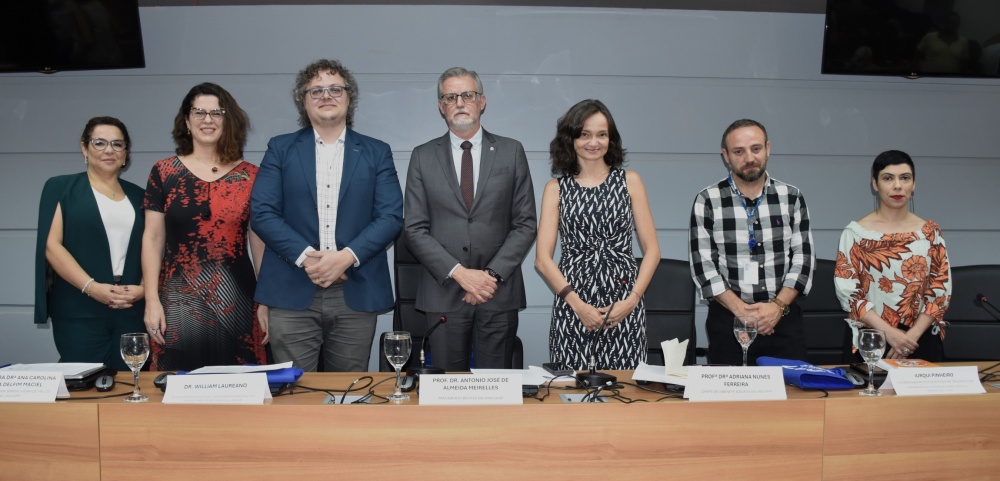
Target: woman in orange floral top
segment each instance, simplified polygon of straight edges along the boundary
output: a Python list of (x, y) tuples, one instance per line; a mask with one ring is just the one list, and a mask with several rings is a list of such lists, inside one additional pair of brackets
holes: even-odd
[(912, 357), (935, 362), (941, 361), (946, 324), (943, 318), (951, 296), (950, 268), (944, 240), (936, 222), (922, 220), (907, 208), (915, 189), (915, 170), (911, 157), (904, 152), (892, 150), (878, 155), (872, 165), (872, 186), (878, 201), (875, 211), (847, 226), (841, 237), (836, 263), (835, 284), (842, 307), (849, 312), (852, 329), (865, 328), (884, 330), (889, 349), (885, 357), (891, 359)]

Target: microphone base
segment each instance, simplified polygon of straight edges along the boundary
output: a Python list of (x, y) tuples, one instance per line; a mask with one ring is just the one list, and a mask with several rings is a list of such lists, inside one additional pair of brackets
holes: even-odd
[(438, 367), (428, 366), (421, 366), (408, 370), (408, 374), (415, 377), (419, 378), (420, 375), (427, 374), (444, 374), (447, 372), (443, 369)]
[(608, 374), (594, 371), (596, 372), (591, 372), (576, 374), (578, 387), (585, 388), (594, 388), (607, 385), (609, 383), (613, 384), (618, 380), (615, 376)]

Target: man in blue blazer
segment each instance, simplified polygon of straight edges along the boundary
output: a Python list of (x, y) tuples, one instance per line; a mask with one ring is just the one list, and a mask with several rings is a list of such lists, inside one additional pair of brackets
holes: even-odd
[(303, 130), (270, 139), (251, 196), (251, 226), (266, 244), (254, 300), (270, 307), (268, 333), (275, 362), (293, 361), (297, 367), (315, 372), (321, 350), (326, 371), (368, 371), (369, 356), (374, 338), (377, 314), (394, 306), (386, 250), (400, 232), (402, 224), (402, 196), (389, 145), (351, 130), (359, 87), (350, 72), (336, 60), (318, 60), (299, 72), (293, 93)]

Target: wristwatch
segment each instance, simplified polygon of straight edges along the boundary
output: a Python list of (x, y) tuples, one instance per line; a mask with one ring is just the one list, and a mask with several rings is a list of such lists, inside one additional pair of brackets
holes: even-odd
[(503, 285), (505, 281), (504, 280), (500, 274), (499, 274), (491, 268), (487, 268), (486, 271), (490, 276), (496, 279), (497, 283)]
[(790, 306), (776, 297), (770, 302), (777, 304), (781, 310), (781, 316), (783, 317), (790, 312)]

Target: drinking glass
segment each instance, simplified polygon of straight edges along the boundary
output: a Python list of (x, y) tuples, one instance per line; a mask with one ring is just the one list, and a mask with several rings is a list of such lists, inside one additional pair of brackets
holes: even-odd
[(734, 334), (737, 340), (742, 347), (743, 353), (743, 367), (747, 366), (747, 355), (748, 349), (756, 337), (757, 333), (757, 318), (753, 316), (736, 316), (734, 319)]
[(132, 370), (134, 389), (132, 395), (124, 399), (124, 402), (130, 403), (147, 402), (149, 398), (140, 394), (139, 381), (139, 371), (146, 361), (150, 353), (150, 344), (148, 334), (144, 333), (130, 333), (121, 335), (120, 348), (121, 355), (125, 363)]
[(884, 352), (886, 343), (883, 331), (874, 329), (861, 329), (859, 332), (858, 349), (867, 365), (869, 373), (869, 383), (867, 388), (858, 393), (862, 396), (882, 396), (881, 392), (875, 389), (873, 382), (873, 374), (876, 363), (881, 359)]
[(412, 346), (412, 340), (409, 332), (401, 331), (393, 331), (386, 334), (384, 340), (384, 353), (389, 363), (395, 368), (396, 374), (396, 389), (394, 394), (390, 395), (387, 399), (394, 402), (400, 402), (409, 400), (409, 395), (401, 393), (401, 377), (400, 372), (403, 365), (409, 360)]

